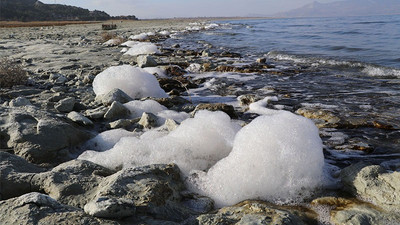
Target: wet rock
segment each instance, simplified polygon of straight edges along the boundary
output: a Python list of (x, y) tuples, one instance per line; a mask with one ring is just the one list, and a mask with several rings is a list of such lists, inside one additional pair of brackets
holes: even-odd
[(198, 105), (197, 105), (195, 109), (192, 113), (193, 115), (198, 111), (202, 110), (217, 111), (222, 111), (229, 115), (232, 119), (234, 119), (238, 118), (237, 114), (232, 105), (230, 105), (222, 103), (202, 103)]
[[(179, 109), (183, 106), (189, 104), (191, 104), (192, 103), (184, 98), (177, 96), (173, 96), (169, 98), (163, 98), (153, 99), (162, 105), (170, 109)], [(182, 110), (177, 110), (180, 111)]]
[(104, 178), (112, 174), (112, 171), (101, 166), (88, 161), (78, 160), (74, 160), (61, 164), (50, 171), (38, 174), (31, 180), (35, 187), (39, 187), (42, 192), (46, 193), (51, 197), (64, 204), (76, 207), (82, 208), (90, 201), (94, 199), (97, 193), (97, 188)]
[(137, 63), (138, 67), (142, 68), (149, 67), (156, 67), (158, 65), (154, 58), (152, 56), (146, 55), (139, 55), (137, 58)]
[(48, 196), (37, 192), (32, 192), (19, 197), (0, 202), (0, 214), (5, 216), (0, 216), (0, 224), (66, 224), (92, 224), (97, 225), (104, 224), (117, 225), (117, 222), (109, 221), (88, 216), (82, 210), (69, 206), (61, 204), (55, 200)]
[(165, 124), (164, 122), (165, 127), (169, 130), (167, 131), (172, 131), (176, 129), (179, 125), (177, 122), (171, 119), (166, 119)]
[(228, 207), (223, 208), (219, 210), (214, 214), (207, 214), (201, 215), (197, 218), (198, 224), (203, 225), (231, 224), (238, 224), (242, 225), (249, 224), (254, 224), (289, 225), (296, 225), (307, 224), (298, 216), (287, 211), (261, 202), (245, 201), (234, 206)]
[(400, 172), (387, 172), (382, 166), (374, 165), (369, 166), (363, 163), (358, 163), (345, 168), (340, 172), (340, 177), (345, 189), (355, 196), (358, 196), (363, 199), (366, 199), (379, 206), (385, 209), (390, 210), (400, 211)]
[(4, 152), (0, 152), (0, 200), (3, 200), (15, 197), (34, 191), (38, 191), (38, 188), (33, 187), (31, 184), (32, 179), (36, 173), (44, 172), (44, 169), (37, 166), (28, 162), (24, 159), (15, 155), (8, 153)]
[(238, 97), (239, 102), (241, 106), (246, 106), (250, 105), (250, 104), (255, 102), (261, 100), (261, 98), (255, 95), (250, 94), (248, 95), (242, 95)]
[(149, 113), (143, 112), (142, 116), (138, 124), (142, 125), (144, 128), (148, 128), (149, 129), (157, 126), (158, 117), (155, 115), (151, 113)]
[(266, 58), (258, 58), (256, 61), (257, 63), (262, 64), (266, 63)]
[(115, 101), (119, 102), (123, 104), (133, 100), (133, 99), (124, 92), (121, 90), (117, 88), (115, 88), (106, 94), (101, 96), (97, 100), (101, 101), (103, 105), (108, 106), (112, 104)]
[(233, 52), (223, 51), (225, 52), (220, 53), (220, 57), (224, 57), (235, 58), (241, 58), (241, 54)]
[(341, 120), (338, 116), (335, 115), (331, 112), (327, 110), (321, 109), (305, 108), (301, 108), (296, 111), (296, 113), (305, 117), (313, 120), (316, 124), (316, 126), (320, 128), (325, 127), (325, 128), (329, 127), (333, 128), (338, 127)]
[(31, 105), (31, 103), (27, 98), (23, 97), (18, 97), (10, 101), (9, 106), (12, 107), (20, 107), (24, 106)]
[(107, 127), (111, 129), (115, 129), (122, 128), (126, 129), (139, 128), (136, 126), (140, 119), (141, 118), (136, 118), (134, 119), (121, 119), (108, 123)]
[(100, 197), (88, 203), (84, 207), (84, 211), (88, 214), (96, 217), (107, 218), (117, 218), (115, 219), (133, 216), (136, 212), (136, 208), (133, 201), (128, 199), (117, 199), (106, 197)]
[(185, 74), (187, 72), (180, 67), (175, 65), (171, 65), (169, 66), (165, 66), (164, 68), (167, 74), (173, 76), (181, 76)]
[(160, 85), (160, 86), (165, 92), (169, 92), (173, 90), (179, 90), (177, 91), (182, 92), (186, 91), (186, 89), (181, 82), (175, 79), (167, 78), (159, 78), (158, 81)]
[(74, 111), (71, 111), (67, 116), (70, 120), (80, 125), (87, 126), (92, 126), (94, 125), (92, 121), (86, 117), (79, 113)]
[(351, 225), (358, 224), (396, 224), (400, 223), (400, 218), (397, 214), (384, 211), (381, 209), (372, 205), (372, 204), (364, 202), (354, 199), (350, 199), (331, 197), (324, 197), (313, 200), (311, 203), (313, 206), (323, 210), (323, 209), (327, 209), (328, 215), (323, 215), (331, 217), (329, 222), (336, 224)]
[(73, 110), (76, 101), (74, 97), (70, 97), (63, 99), (56, 103), (54, 107), (57, 111), (62, 112), (71, 112)]
[(107, 119), (111, 120), (116, 119), (122, 118), (128, 116), (130, 113), (129, 109), (128, 109), (123, 105), (120, 103), (116, 101), (114, 101), (111, 105), (110, 107), (104, 115), (104, 118)]
[(52, 162), (57, 159), (66, 160), (69, 156), (60, 154), (63, 150), (71, 148), (89, 139), (91, 136), (88, 132), (46, 112), (41, 111), (33, 107), (26, 107), (22, 108), (3, 108), (0, 112), (0, 121), (4, 122), (0, 124), (0, 130), (3, 130), (6, 135), (7, 133), (7, 147), (13, 148), (16, 154), (23, 157), (29, 161), (37, 163), (48, 162)]

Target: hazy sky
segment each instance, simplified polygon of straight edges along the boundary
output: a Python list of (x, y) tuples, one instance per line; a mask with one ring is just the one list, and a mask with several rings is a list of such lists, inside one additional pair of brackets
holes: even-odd
[[(141, 19), (152, 18), (190, 17), (209, 16), (247, 16), (253, 14), (257, 14), (268, 15), (293, 9), (315, 1), (313, 0), (41, 0), (45, 3), (53, 3), (73, 5), (93, 10), (95, 9), (104, 11), (112, 15), (134, 15)], [(332, 2), (338, 0), (319, 0), (319, 2)]]

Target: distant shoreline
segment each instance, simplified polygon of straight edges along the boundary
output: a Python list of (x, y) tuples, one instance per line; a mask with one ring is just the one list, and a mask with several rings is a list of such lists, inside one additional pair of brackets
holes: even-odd
[[(54, 26), (61, 26), (72, 25), (87, 24), (106, 23), (110, 23), (122, 21), (133, 21), (131, 20), (110, 20), (106, 21), (32, 21), (28, 22), (14, 21), (0, 21), (0, 28), (4, 28), (25, 27), (33, 27)], [(217, 21), (237, 20), (260, 19), (274, 19), (271, 17), (195, 17), (191, 18), (169, 18), (161, 19), (163, 18), (157, 19), (145, 19), (135, 20), (139, 22), (142, 21), (191, 21), (208, 20)]]

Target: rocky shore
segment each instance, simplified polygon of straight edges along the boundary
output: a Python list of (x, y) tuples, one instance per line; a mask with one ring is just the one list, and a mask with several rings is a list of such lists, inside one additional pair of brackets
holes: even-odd
[[(151, 138), (161, 136), (147, 133), (153, 131), (166, 135), (179, 128), (182, 121), (204, 111), (223, 111), (217, 116), (245, 127), (261, 114), (270, 108), (274, 98), (265, 98), (254, 93), (242, 93), (235, 88), (238, 84), (220, 83), (219, 95), (238, 95), (238, 104), (234, 106), (223, 103), (201, 102), (188, 90), (203, 87), (208, 83), (201, 75), (208, 72), (223, 73), (263, 74), (267, 73), (285, 77), (301, 72), (307, 68), (275, 69), (275, 65), (261, 58), (250, 62), (239, 53), (213, 49), (206, 43), (200, 43), (202, 48), (194, 50), (178, 44), (166, 45), (165, 40), (176, 36), (176, 32), (199, 32), (217, 28), (205, 20), (120, 21), (117, 30), (103, 33), (100, 24), (88, 24), (57, 27), (4, 28), (0, 31), (0, 56), (12, 58), (28, 72), (27, 84), (0, 89), (0, 215), (0, 224), (220, 224), (400, 224), (400, 176), (398, 162), (389, 166), (360, 163), (333, 168), (331, 172), (334, 187), (317, 189), (313, 195), (294, 205), (250, 199), (223, 207), (218, 207), (213, 199), (190, 188), (190, 178), (202, 173), (188, 175), (187, 168), (178, 166), (175, 161), (137, 166), (128, 166), (123, 163), (116, 166), (107, 166), (110, 159), (102, 155), (94, 160), (84, 160), (92, 157), (90, 150), (101, 152), (111, 149), (119, 140), (97, 141), (101, 134), (107, 137), (107, 131), (135, 137), (145, 134)], [(335, 142), (328, 128), (370, 127), (388, 130), (399, 129), (386, 121), (379, 121), (369, 118), (356, 120), (333, 111), (316, 110), (311, 107), (299, 107), (293, 104), (289, 111), (313, 120), (324, 138), (324, 145), (333, 148), (343, 146), (342, 141)], [(107, 69), (111, 67), (122, 69), (124, 65), (135, 66), (154, 75), (154, 81), (162, 88), (155, 94), (142, 95), (145, 91), (130, 93), (124, 87), (105, 89), (103, 83), (112, 82), (111, 77), (117, 72)], [(354, 149), (368, 152), (368, 145), (354, 142)], [(152, 104), (148, 108), (137, 106), (141, 104)], [(126, 82), (131, 88), (138, 84)], [(209, 169), (209, 164), (198, 170)], [(100, 81), (102, 76), (106, 76), (105, 81)]]

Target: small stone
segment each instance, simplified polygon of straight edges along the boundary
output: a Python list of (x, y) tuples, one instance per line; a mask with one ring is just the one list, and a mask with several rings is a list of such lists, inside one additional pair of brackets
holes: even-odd
[(194, 115), (195, 115), (197, 111), (203, 110), (216, 111), (222, 111), (229, 115), (230, 117), (234, 119), (238, 118), (237, 114), (232, 105), (230, 105), (222, 103), (202, 103), (198, 105), (197, 105), (195, 109), (192, 113)]
[(158, 118), (157, 116), (151, 113), (148, 113), (144, 112), (139, 122), (137, 122), (145, 128), (150, 128), (155, 127), (157, 126), (157, 122)]
[(105, 95), (101, 95), (99, 100), (101, 101), (103, 105), (108, 106), (112, 104), (115, 101), (119, 102), (123, 104), (133, 100), (131, 97), (121, 90), (117, 88), (115, 88), (112, 90)]
[(31, 103), (27, 98), (23, 97), (18, 97), (10, 101), (9, 106), (12, 107), (20, 107), (28, 105), (31, 105)]
[(121, 199), (106, 197), (100, 197), (95, 200), (88, 203), (84, 206), (84, 211), (88, 214), (96, 217), (105, 218), (122, 218), (132, 216), (135, 214), (136, 208), (134, 203), (132, 200), (126, 199), (121, 198)]
[(172, 45), (172, 48), (180, 48), (181, 47), (180, 44), (176, 44)]
[(201, 56), (204, 57), (209, 57), (210, 55), (210, 53), (206, 50), (203, 51)]
[(81, 125), (88, 126), (92, 126), (93, 124), (93, 122), (91, 120), (79, 113), (74, 111), (71, 112), (66, 116), (70, 119), (74, 122), (75, 122)]
[(256, 96), (257, 95), (253, 95), (249, 94), (251, 95), (242, 95), (238, 97), (238, 99), (240, 103), (241, 106), (247, 106), (259, 100), (260, 100), (262, 99)]
[(266, 62), (266, 58), (259, 58), (255, 61), (260, 64), (265, 64)]
[(171, 119), (166, 119), (165, 124), (163, 124), (167, 127), (168, 131), (172, 131), (176, 129), (179, 125), (175, 120)]
[(71, 97), (70, 97), (63, 99), (59, 101), (59, 102), (54, 105), (55, 109), (60, 112), (71, 112), (73, 110), (75, 103), (75, 98)]
[(134, 125), (139, 122), (139, 118), (135, 118), (137, 119), (121, 119), (111, 122), (106, 126), (111, 129), (126, 128), (132, 127)]
[(146, 55), (139, 55), (137, 58), (137, 63), (138, 67), (142, 68), (149, 67), (156, 67), (158, 65), (157, 63), (152, 56)]
[(107, 119), (117, 119), (119, 118), (128, 116), (130, 113), (129, 109), (128, 109), (120, 103), (116, 101), (114, 101), (111, 105), (107, 112), (105, 113), (104, 118)]
[(107, 107), (103, 106), (100, 107), (95, 109), (86, 110), (84, 114), (88, 117), (92, 119), (98, 119), (103, 118), (107, 111), (108, 110)]

